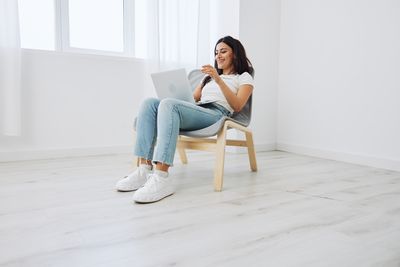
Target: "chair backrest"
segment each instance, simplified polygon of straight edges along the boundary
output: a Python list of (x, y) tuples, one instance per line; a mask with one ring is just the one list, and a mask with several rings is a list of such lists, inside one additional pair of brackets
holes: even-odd
[[(242, 125), (247, 127), (250, 123), (251, 119), (252, 107), (252, 95), (251, 95), (248, 100), (247, 102), (240, 112), (232, 114), (232, 115), (230, 119), (239, 123)], [(204, 76), (204, 74), (198, 69), (194, 69), (188, 74), (188, 78), (193, 90), (199, 85), (202, 80)]]
[(198, 85), (199, 85), (202, 80), (204, 76), (204, 75), (199, 69), (195, 69), (188, 73), (188, 79), (191, 85), (192, 90), (193, 92)]
[(246, 127), (250, 124), (252, 111), (252, 96), (251, 94), (245, 105), (240, 112), (236, 113), (234, 113), (231, 117), (233, 120), (238, 122), (244, 126), (246, 126)]

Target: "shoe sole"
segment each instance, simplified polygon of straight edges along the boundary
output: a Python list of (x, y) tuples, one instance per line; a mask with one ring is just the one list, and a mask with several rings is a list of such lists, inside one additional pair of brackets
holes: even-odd
[(117, 192), (132, 192), (137, 190), (139, 189), (126, 190), (116, 189)]
[[(122, 189), (115, 188), (116, 191), (119, 192), (132, 192), (137, 190), (141, 187), (138, 187), (138, 188), (126, 190)], [(123, 179), (128, 177), (129, 176), (125, 176), (124, 178), (123, 176)]]
[(165, 196), (157, 200), (153, 201), (140, 201), (134, 200), (135, 203), (140, 204), (149, 204), (153, 203), (158, 202), (174, 194), (175, 193), (171, 193), (171, 194)]

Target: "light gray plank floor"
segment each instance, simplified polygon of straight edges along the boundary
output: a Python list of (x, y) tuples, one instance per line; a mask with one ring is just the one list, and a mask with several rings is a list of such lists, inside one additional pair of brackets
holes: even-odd
[(176, 194), (157, 203), (144, 205), (131, 203), (132, 193), (117, 193), (113, 188), (118, 179), (132, 170), (131, 156), (127, 155), (116, 155), (4, 163), (0, 164), (0, 266), (237, 266), (400, 266), (400, 173), (391, 171), (275, 151), (257, 154), (259, 172), (250, 173), (248, 161), (245, 154), (226, 154), (224, 191), (214, 193), (212, 183), (213, 157), (207, 153), (189, 153), (189, 165), (181, 165), (178, 160), (170, 172), (175, 178)]

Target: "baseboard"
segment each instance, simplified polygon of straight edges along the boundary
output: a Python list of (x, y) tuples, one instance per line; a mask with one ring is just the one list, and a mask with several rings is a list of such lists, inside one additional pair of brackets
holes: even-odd
[(268, 144), (255, 144), (255, 148), (256, 152), (260, 152), (275, 151), (277, 147), (276, 148), (276, 143), (270, 143)]
[(283, 143), (277, 143), (276, 149), (282, 151), (312, 156), (322, 158), (340, 161), (356, 164), (391, 170), (400, 171), (400, 160), (395, 159), (381, 158), (365, 155), (360, 155), (342, 152), (323, 150), (307, 147), (289, 144)]
[[(272, 151), (276, 150), (276, 144), (274, 143), (270, 143), (268, 144), (255, 144), (255, 151), (258, 152), (263, 152)], [(233, 147), (227, 146), (226, 149), (227, 152), (234, 153), (247, 153), (247, 148), (245, 147)]]
[[(76, 148), (45, 149), (37, 150), (23, 150), (1, 151), (0, 154), (0, 162), (22, 161), (29, 160), (51, 159), (60, 158), (74, 157), (91, 156), (99, 155), (116, 154), (128, 154), (132, 152), (133, 146), (125, 146), (94, 147)], [(261, 152), (277, 150), (275, 144), (271, 143), (272, 144), (256, 144), (255, 147), (256, 152)], [(247, 148), (231, 147), (227, 147), (227, 152), (236, 153), (247, 153)]]
[[(324, 150), (313, 148), (289, 144), (283, 143), (272, 143), (268, 144), (255, 144), (255, 148), (256, 152), (262, 152), (278, 150), (288, 152), (341, 161), (350, 163), (363, 165), (392, 170), (396, 171), (400, 171), (400, 160), (374, 157), (373, 156), (359, 155), (341, 152)], [(0, 162), (20, 161), (29, 160), (50, 159), (72, 157), (91, 156), (113, 154), (130, 154), (132, 151), (132, 145), (127, 145), (125, 146), (91, 147), (81, 148), (72, 148), (50, 149), (36, 150), (2, 151), (0, 153)], [(247, 148), (227, 147), (227, 152), (236, 153), (247, 153)]]
[(110, 146), (106, 147), (95, 147), (73, 148), (47, 149), (38, 150), (0, 151), (0, 162), (20, 161), (29, 160), (49, 159), (62, 158), (72, 157), (91, 156), (99, 155), (116, 154), (127, 154), (132, 152), (132, 146)]

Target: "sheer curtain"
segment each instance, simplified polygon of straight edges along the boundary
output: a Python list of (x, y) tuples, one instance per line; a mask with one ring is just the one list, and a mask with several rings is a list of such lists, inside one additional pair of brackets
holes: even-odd
[(136, 45), (137, 49), (136, 54), (142, 55), (146, 60), (150, 71), (162, 70), (180, 67), (184, 67), (188, 70), (200, 67), (201, 65), (213, 63), (213, 53), (214, 45), (218, 38), (229, 34), (237, 37), (239, 26), (238, 16), (239, 12), (239, 0), (136, 0), (137, 10), (144, 11), (136, 14)]
[(0, 0), (0, 108), (1, 135), (10, 136), (19, 136), (21, 133), (21, 112), (20, 95), (21, 73), (21, 53), (19, 32), (18, 9), (18, 5), (17, 0)]

